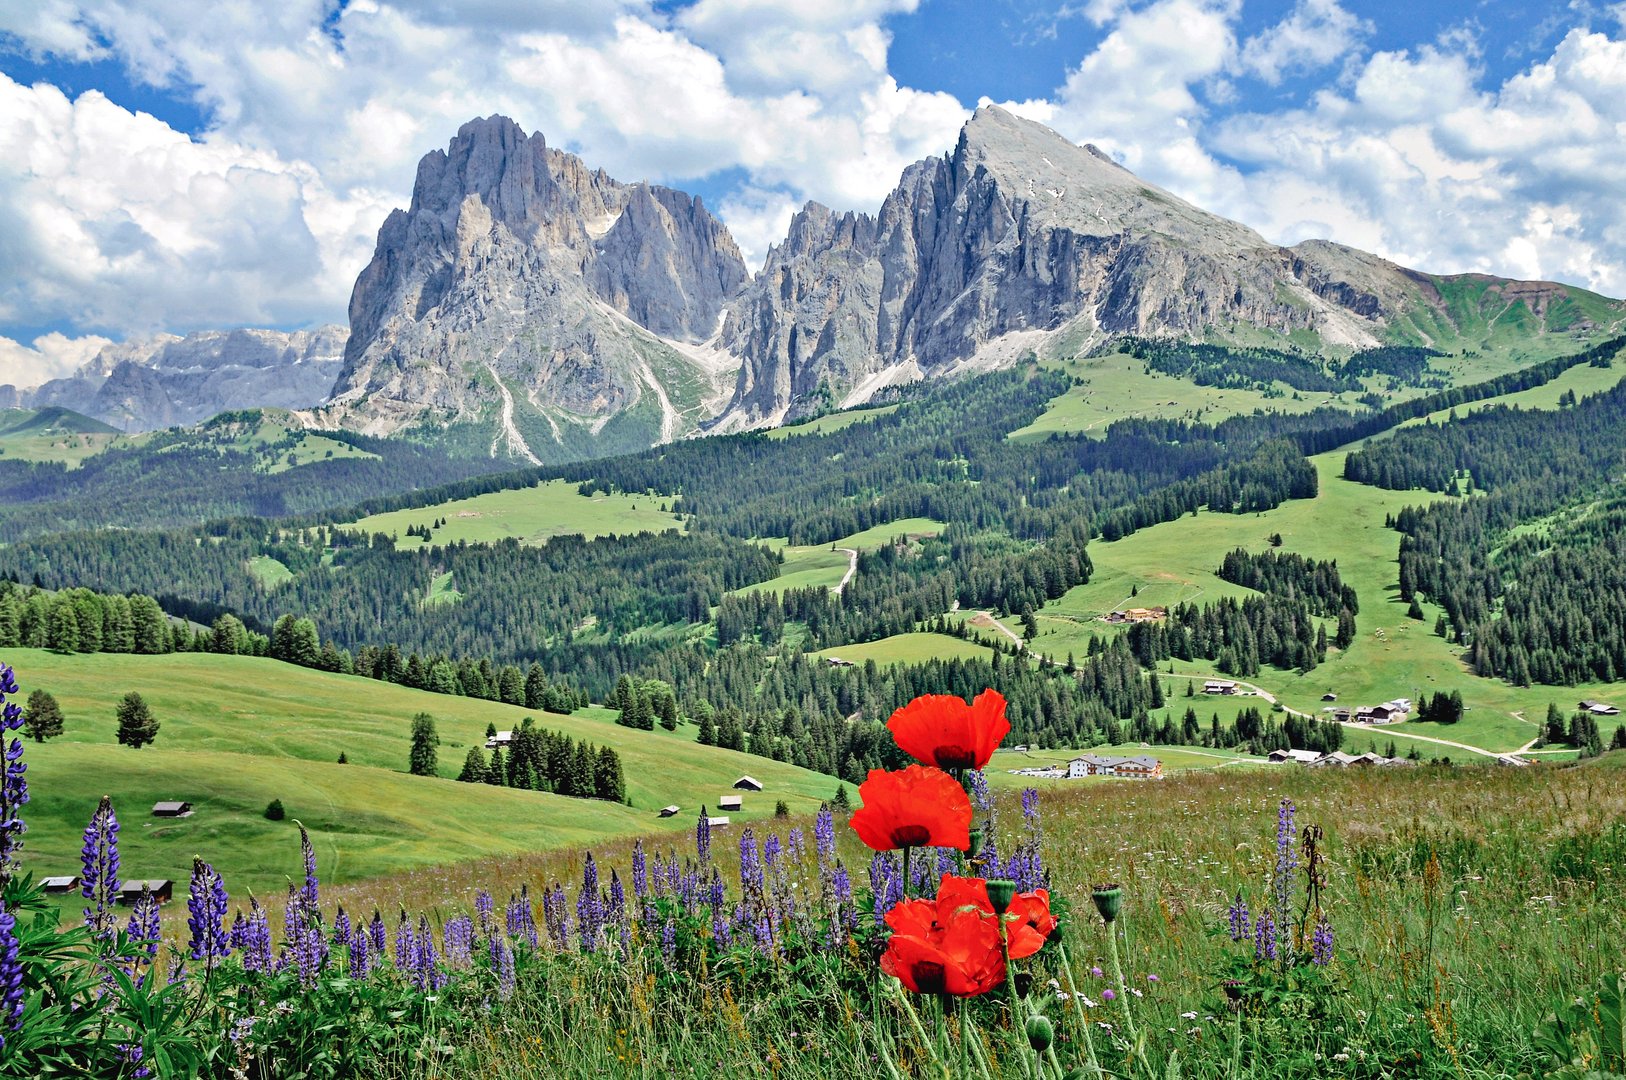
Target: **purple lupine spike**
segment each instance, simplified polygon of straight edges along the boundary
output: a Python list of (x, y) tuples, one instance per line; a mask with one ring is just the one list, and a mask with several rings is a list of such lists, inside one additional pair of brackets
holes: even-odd
[(715, 905), (712, 911), (712, 934), (714, 942), (719, 950), (726, 950), (730, 943), (729, 921), (725, 908), (721, 905)]
[(482, 889), (477, 892), (475, 900), (476, 913), (478, 920), (478, 932), (481, 937), (488, 937), (492, 935), (493, 925), (494, 902), (490, 893)]
[(1292, 800), (1284, 798), (1279, 804), (1277, 843), (1277, 857), (1272, 881), (1274, 905), (1272, 913), (1273, 928), (1276, 936), (1275, 951), (1280, 952), (1288, 945), (1291, 928), (1293, 899), (1297, 871), (1299, 866), (1295, 820), (1296, 807)]
[(1317, 922), (1313, 932), (1311, 947), (1313, 963), (1319, 966), (1325, 966), (1331, 963), (1334, 952), (1334, 931), (1329, 921), (1323, 915)]
[(216, 960), (229, 956), (231, 948), (223, 923), (228, 910), (228, 898), (222, 879), (212, 866), (200, 858), (195, 856), (188, 900), (189, 954), (193, 960), (205, 961), (206, 971), (213, 967)]
[[(20, 956), (20, 944), (15, 932), (16, 918), (14, 914), (0, 906), (0, 1024), (4, 1029), (0, 1034), (0, 1049), (5, 1047), (4, 1031), (17, 1030), (21, 1026), (24, 1010), (23, 965)], [(4, 677), (9, 679), (9, 669), (4, 669)]]
[(584, 861), (583, 880), (576, 907), (580, 945), (583, 953), (592, 953), (596, 951), (600, 942), (600, 933), (604, 923), (604, 910), (598, 887), (598, 872), (590, 851)]
[(791, 862), (799, 866), (805, 862), (805, 839), (803, 831), (800, 827), (793, 827), (787, 835), (786, 848)]
[(367, 979), (370, 971), (372, 947), (368, 933), (358, 932), (353, 935), (349, 943), (349, 978), (363, 981)]
[[(512, 894), (505, 913), (508, 936), (515, 941), (524, 941), (528, 949), (534, 952), (539, 944), (539, 937), (527, 886), (523, 886), (520, 894), (517, 898)], [(544, 913), (546, 918), (546, 906), (547, 896), (544, 892)]]
[(418, 952), (411, 921), (403, 908), (395, 937), (395, 965), (398, 970), (404, 973), (412, 971)]
[(316, 854), (306, 828), (301, 823), (299, 827), (305, 876), (300, 895), (305, 920), (320, 920), (319, 887)]
[(268, 915), (255, 898), (250, 897), (251, 911), (243, 926), (242, 942), (239, 947), (244, 969), (250, 972), (265, 972), (273, 969), (272, 946)]
[(815, 819), (814, 831), (816, 851), (821, 863), (826, 863), (834, 857), (835, 849), (835, 835), (833, 815), (828, 808), (821, 807)]
[(1245, 899), (1239, 890), (1235, 900), (1228, 911), (1230, 939), (1234, 942), (1239, 942), (1248, 937), (1250, 933), (1250, 912)]
[(240, 908), (234, 914), (233, 921), (229, 931), (229, 941), (233, 949), (241, 953), (246, 945), (246, 921)]
[(665, 875), (666, 893), (675, 895), (680, 890), (682, 878), (682, 868), (676, 857), (675, 853), (669, 853), (665, 868)]
[(337, 908), (335, 917), (331, 942), (334, 948), (343, 948), (349, 945), (353, 931), (351, 922), (342, 905)]
[(146, 887), (135, 903), (125, 931), (132, 944), (141, 944), (150, 961), (157, 956), (162, 936), (159, 904)]
[(665, 887), (664, 861), (662, 856), (658, 851), (654, 857), (651, 869), (652, 888), (655, 895), (663, 895)]
[(569, 927), (562, 887), (543, 890), (542, 907), (545, 924), (551, 944), (556, 951), (564, 951), (568, 948)]
[(748, 825), (743, 831), (739, 840), (740, 872), (741, 882), (748, 895), (761, 890), (763, 883), (763, 877), (758, 848), (752, 829)]
[(439, 968), (434, 943), (434, 936), (428, 924), (427, 916), (420, 915), (416, 944), (417, 948), (412, 969), (413, 984), (422, 992), (433, 992), (445, 985), (445, 976)]
[(1274, 962), (1278, 956), (1276, 929), (1272, 912), (1267, 909), (1259, 915), (1255, 922), (1254, 946), (1256, 961)]
[(469, 966), (472, 962), (474, 931), (472, 918), (466, 914), (447, 919), (443, 926), (443, 950), (444, 958), (448, 966), (461, 969)]
[(383, 957), (387, 950), (387, 928), (379, 911), (375, 907), (375, 911), (368, 928), (370, 939), (370, 952), (373, 957)]
[(641, 839), (634, 842), (632, 853), (632, 869), (634, 896), (641, 901), (648, 892), (648, 880), (646, 858)]
[[(27, 766), (22, 760), (25, 744), (15, 737), (7, 745), (0, 734), (0, 745), (4, 745), (4, 768), (0, 778), (0, 887), (9, 882), (17, 867), (17, 854), (22, 845), (21, 837), (27, 826), (21, 809), (30, 801), (25, 775)], [(24, 719), (22, 707), (12, 700), (19, 692), (12, 667), (0, 663), (0, 733), (10, 734), (21, 727)]]
[(696, 825), (696, 847), (699, 860), (703, 865), (709, 861), (711, 839), (710, 820), (703, 806)]
[(763, 861), (766, 869), (771, 872), (777, 868), (782, 847), (780, 839), (777, 834), (769, 834), (763, 845)]
[(986, 812), (992, 809), (993, 803), (988, 782), (982, 770), (972, 770), (966, 774), (968, 792), (974, 807), (979, 812)]
[(295, 960), (300, 986), (308, 991), (316, 985), (327, 957), (327, 949), (321, 928), (313, 925), (299, 929), (295, 952)]
[(890, 907), (888, 900), (890, 893), (890, 879), (892, 875), (891, 859), (885, 854), (879, 852), (872, 856), (868, 872), (871, 893), (874, 899), (874, 915), (877, 928), (885, 925), (885, 916)]
[(499, 998), (505, 1001), (511, 998), (516, 989), (517, 985), (514, 957), (511, 947), (506, 939), (493, 939), (496, 952), (495, 967)]
[(297, 950), (301, 938), (301, 934), (305, 921), (302, 916), (300, 895), (294, 883), (288, 883), (283, 915), (283, 937), (285, 950)]
[(1035, 788), (1030, 787), (1022, 789), (1021, 796), (1021, 808), (1025, 824), (1028, 829), (1035, 832), (1040, 831), (1040, 821), (1039, 806), (1040, 792)]
[(663, 924), (660, 941), (661, 952), (670, 967), (676, 959), (676, 928), (675, 921), (671, 918), (667, 918)]
[(119, 826), (110, 796), (104, 795), (85, 830), (82, 851), (81, 893), (84, 898), (93, 903), (84, 910), (84, 921), (96, 942), (103, 943), (110, 941), (115, 931), (113, 909), (118, 890), (120, 861), (118, 845)]
[(625, 897), (623, 887), (616, 870), (612, 868), (612, 873), (609, 894), (609, 913), (612, 920), (616, 918), (623, 910), (625, 906)]

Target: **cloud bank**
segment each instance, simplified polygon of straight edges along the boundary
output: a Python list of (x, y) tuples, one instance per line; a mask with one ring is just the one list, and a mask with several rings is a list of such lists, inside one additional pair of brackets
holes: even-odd
[[(72, 100), (50, 83), (25, 86), (0, 74), (0, 327), (73, 327), (45, 344), (0, 340), (0, 382), (62, 371), (73, 338), (232, 325), (299, 325), (342, 320), (350, 289), (388, 209), (407, 202), (416, 161), (473, 116), (502, 112), (621, 179), (728, 178), (718, 210), (755, 263), (804, 199), (873, 211), (909, 162), (948, 150), (969, 110), (951, 96), (901, 86), (888, 70), (889, 18), (910, 13), (918, 0), (701, 0), (673, 12), (636, 0), (583, 5), (561, 0), (353, 0), (339, 11), (327, 0), (223, 0), (201, 10), (189, 0), (49, 0), (0, 8), (0, 35), (38, 60), (118, 63), (132, 79), (190, 99), (211, 118), (207, 132), (189, 135), (90, 91)], [(1333, 0), (1301, 0), (1275, 25), (1245, 31), (1239, 0), (1098, 1), (1081, 10), (1079, 56), (1050, 95), (1009, 107), (1101, 147), (1147, 178), (1283, 243), (1326, 236), (1426, 270), (1558, 279), (1626, 296), (1626, 156), (1626, 7), (1590, 19), (1583, 13), (1550, 52), (1499, 83), (1488, 80), (1468, 31), (1402, 50), (1372, 50), (1373, 25)], [(1271, 112), (1239, 107), (1238, 88), (1311, 85)]]

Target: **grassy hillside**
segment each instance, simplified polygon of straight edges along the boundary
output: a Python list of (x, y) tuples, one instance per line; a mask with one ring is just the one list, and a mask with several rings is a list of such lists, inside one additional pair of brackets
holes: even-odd
[(423, 539), (405, 534), (411, 526), (430, 526), (441, 517), (447, 524), (432, 531), (434, 544), (489, 543), (511, 538), (530, 544), (542, 544), (556, 535), (579, 534), (589, 538), (682, 528), (681, 520), (664, 509), (672, 500), (663, 496), (596, 493), (591, 497), (580, 495), (575, 484), (556, 479), (530, 487), (509, 489), (427, 506), (376, 514), (339, 527), (398, 536), (396, 548), (405, 550), (423, 546)]
[[(777, 799), (804, 813), (834, 793), (837, 781), (789, 765), (696, 744), (694, 726), (642, 733), (617, 726), (610, 710), (588, 709), (569, 717), (535, 712), (491, 702), (439, 695), (257, 659), (197, 654), (161, 656), (61, 655), (35, 650), (13, 650), (3, 659), (14, 666), (24, 694), (43, 688), (58, 697), (67, 721), (63, 737), (28, 747), (29, 779), (35, 787), (24, 863), (37, 872), (69, 872), (76, 866), (80, 834), (100, 794), (113, 794), (125, 826), (126, 874), (182, 878), (194, 851), (216, 859), (228, 876), (259, 891), (277, 888), (292, 863), (270, 844), (287, 844), (292, 824), (265, 821), (262, 811), (273, 797), (313, 830), (324, 872), (343, 882), (486, 855), (584, 843), (667, 828), (688, 829), (702, 802), (712, 806), (742, 772), (764, 781), (765, 793), (746, 796), (744, 820), (771, 817)], [(488, 723), (511, 730), (528, 714), (541, 726), (616, 749), (622, 760), (632, 807), (453, 782), (470, 744), (483, 743)], [(141, 693), (162, 725), (156, 743), (136, 751), (115, 744), (115, 705), (128, 690)], [(406, 775), (410, 719), (421, 710), (437, 718), (440, 780)], [(191, 800), (198, 810), (192, 818), (161, 823), (148, 814), (155, 800)], [(686, 813), (666, 823), (653, 810), (670, 802), (684, 807)]]
[(781, 572), (773, 578), (735, 591), (741, 594), (818, 586), (837, 587), (851, 566), (850, 556), (843, 550), (870, 551), (899, 538), (937, 535), (947, 527), (943, 523), (927, 518), (906, 518), (855, 533), (826, 545), (788, 545), (783, 537), (767, 541), (768, 547), (781, 551), (785, 560)]
[(1358, 408), (1352, 395), (1300, 392), (1279, 386), (1280, 394), (1268, 396), (1259, 390), (1200, 386), (1188, 380), (1146, 369), (1145, 362), (1117, 352), (1105, 355), (1047, 362), (1073, 376), (1076, 384), (1052, 401), (1043, 416), (1009, 434), (1012, 441), (1043, 439), (1056, 432), (1084, 432), (1101, 435), (1112, 422), (1133, 417), (1166, 418), (1213, 422), (1232, 415), (1263, 409), (1297, 413), (1328, 405)]
[(0, 455), (31, 461), (56, 461), (75, 467), (86, 458), (103, 450), (122, 436), (118, 430), (100, 421), (64, 408), (53, 407), (37, 410), (0, 410)]

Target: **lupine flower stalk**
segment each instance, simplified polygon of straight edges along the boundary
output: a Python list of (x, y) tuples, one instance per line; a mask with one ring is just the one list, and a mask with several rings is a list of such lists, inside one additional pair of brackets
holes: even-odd
[(104, 795), (85, 830), (82, 850), (81, 895), (92, 903), (84, 911), (84, 920), (94, 939), (104, 943), (111, 940), (115, 931), (113, 909), (118, 890), (120, 861), (118, 846), (119, 825), (109, 796)]
[(195, 856), (188, 900), (189, 954), (193, 960), (205, 961), (207, 970), (213, 967), (216, 960), (229, 956), (232, 950), (224, 922), (228, 908), (228, 896), (221, 877), (213, 867), (199, 857)]
[(20, 945), (15, 932), (16, 917), (10, 912), (0, 907), (0, 1050), (5, 1046), (5, 1032), (20, 1028), (24, 1010), (23, 968), (20, 958)]
[(27, 783), (25, 778), (26, 764), (21, 760), (24, 750), (23, 741), (13, 736), (7, 744), (3, 739), (22, 726), (23, 708), (12, 699), (19, 694), (12, 667), (0, 663), (0, 745), (4, 745), (4, 767), (0, 782), (0, 887), (9, 882), (16, 868), (18, 851), (22, 845), (21, 835), (27, 829), (21, 810), (29, 800)]

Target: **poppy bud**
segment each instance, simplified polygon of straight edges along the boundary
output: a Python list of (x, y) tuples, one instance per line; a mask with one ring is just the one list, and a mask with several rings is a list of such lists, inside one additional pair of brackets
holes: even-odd
[(987, 881), (986, 885), (990, 903), (997, 915), (1003, 915), (1009, 907), (1016, 893), (1016, 886), (1014, 881), (1003, 879), (992, 879)]
[(969, 829), (969, 845), (966, 856), (970, 859), (976, 859), (979, 855), (983, 845), (983, 830), (979, 827)]
[(1109, 925), (1115, 921), (1121, 908), (1122, 900), (1122, 894), (1119, 885), (1115, 883), (1094, 886), (1092, 893), (1092, 898), (1098, 911), (1105, 922)]
[(1027, 1022), (1026, 1031), (1029, 1044), (1036, 1052), (1044, 1052), (1051, 1046), (1054, 1035), (1052, 1023), (1046, 1016), (1040, 1014), (1030, 1017)]

